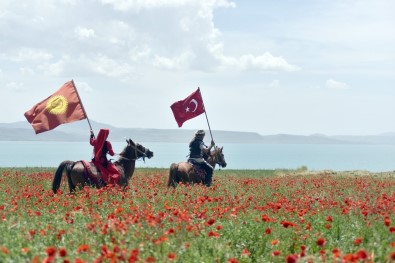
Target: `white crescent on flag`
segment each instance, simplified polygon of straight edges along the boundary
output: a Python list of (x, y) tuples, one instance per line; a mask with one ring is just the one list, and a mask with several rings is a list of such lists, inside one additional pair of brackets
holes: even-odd
[(195, 112), (198, 106), (198, 102), (194, 99), (192, 99), (189, 104), (194, 103), (195, 105), (194, 111), (193, 109), (192, 112)]

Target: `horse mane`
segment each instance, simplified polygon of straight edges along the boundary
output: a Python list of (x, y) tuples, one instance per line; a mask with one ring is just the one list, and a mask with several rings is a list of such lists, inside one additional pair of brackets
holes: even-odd
[(119, 158), (113, 163), (116, 164), (120, 164), (124, 161), (132, 158), (134, 157), (126, 157), (129, 155), (128, 150), (132, 148), (133, 146), (131, 144), (132, 142), (135, 147), (135, 143), (130, 139), (125, 141), (127, 142), (127, 144), (119, 154)]

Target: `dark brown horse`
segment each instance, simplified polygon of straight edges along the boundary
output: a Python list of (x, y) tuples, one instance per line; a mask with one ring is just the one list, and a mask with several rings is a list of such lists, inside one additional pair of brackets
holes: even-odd
[[(100, 188), (106, 184), (101, 179), (101, 174), (92, 162), (80, 161), (70, 161), (66, 160), (59, 165), (54, 175), (52, 186), (53, 192), (56, 194), (60, 187), (64, 171), (65, 169), (70, 192), (75, 192), (77, 185), (80, 189), (86, 185), (93, 186)], [(149, 158), (153, 157), (153, 152), (139, 144), (134, 142), (130, 139), (126, 141), (127, 145), (119, 155), (118, 160), (113, 163), (120, 173), (120, 177), (118, 183), (121, 187), (126, 187), (134, 172), (135, 168), (135, 161), (140, 158)]]
[[(169, 176), (167, 184), (168, 187), (172, 186), (175, 187), (181, 182), (185, 184), (198, 184), (204, 182), (204, 179), (200, 174), (196, 173), (192, 165), (188, 162), (181, 162), (177, 164), (173, 162), (170, 167)], [(223, 152), (223, 147), (215, 147), (208, 157), (207, 161), (214, 169), (217, 164), (225, 168), (227, 164)]]

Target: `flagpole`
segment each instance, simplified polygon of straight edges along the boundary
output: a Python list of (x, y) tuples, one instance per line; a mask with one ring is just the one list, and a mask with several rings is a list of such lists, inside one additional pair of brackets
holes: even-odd
[(206, 110), (204, 105), (204, 101), (200, 91), (200, 87), (198, 87), (198, 89), (202, 98), (204, 112), (205, 114), (208, 126), (212, 142), (213, 140), (214, 142), (211, 129), (207, 115)]
[(81, 99), (79, 95), (78, 91), (73, 80), (71, 80), (71, 81), (76, 92), (78, 98), (81, 105), (82, 111), (83, 109), (84, 115), (85, 115), (89, 125), (91, 131), (93, 131), (91, 124), (87, 115)]

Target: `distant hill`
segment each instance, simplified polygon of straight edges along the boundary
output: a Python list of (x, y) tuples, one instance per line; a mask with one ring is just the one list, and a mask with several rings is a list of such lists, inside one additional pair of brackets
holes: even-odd
[[(266, 135), (264, 136), (254, 132), (244, 132), (232, 131), (212, 130), (213, 136), (217, 143), (249, 143), (272, 144), (395, 144), (395, 133), (388, 133), (376, 135), (358, 136), (341, 135), (329, 136), (320, 134), (306, 135), (292, 135), (288, 134)], [(80, 121), (58, 126), (56, 129), (36, 135), (30, 124), (25, 121), (10, 123), (0, 123), (0, 141), (85, 141), (89, 140), (89, 126), (87, 121)], [(90, 120), (92, 127), (96, 133), (102, 128), (110, 128), (110, 134), (109, 139), (112, 141), (122, 141), (128, 138), (142, 142), (163, 142), (186, 143), (192, 139), (195, 130), (181, 129), (155, 129), (133, 128), (119, 128), (106, 124), (97, 122)], [(209, 136), (206, 136), (206, 143), (209, 143)]]
[[(79, 121), (59, 126), (53, 130), (36, 135), (30, 124), (27, 122), (0, 123), (0, 141), (85, 141), (89, 140), (89, 124), (85, 121)], [(185, 143), (191, 140), (196, 130), (178, 129), (155, 129), (133, 128), (119, 128), (107, 124), (90, 121), (93, 129), (97, 134), (100, 128), (110, 128), (109, 140), (114, 141), (122, 141), (128, 138), (142, 142), (180, 142)], [(212, 131), (216, 142), (227, 143), (259, 143), (263, 137), (257, 133), (249, 132), (217, 131)]]

